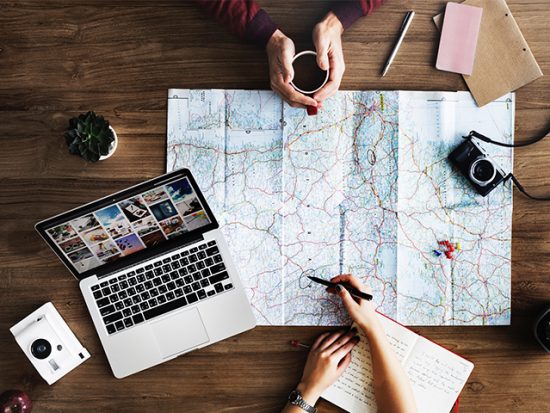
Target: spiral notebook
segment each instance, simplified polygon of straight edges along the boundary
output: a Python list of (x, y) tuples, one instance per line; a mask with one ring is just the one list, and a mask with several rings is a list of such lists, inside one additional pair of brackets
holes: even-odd
[[(410, 379), (417, 406), (418, 411), (424, 413), (436, 413), (449, 412), (452, 408), (474, 367), (473, 363), (421, 336), (379, 313), (379, 318), (392, 347)], [(370, 349), (366, 337), (361, 333), (361, 340), (352, 352), (352, 361), (344, 373), (335, 384), (325, 391), (322, 397), (327, 400), (351, 413), (376, 413), (378, 409), (375, 399), (373, 384), (373, 375)]]

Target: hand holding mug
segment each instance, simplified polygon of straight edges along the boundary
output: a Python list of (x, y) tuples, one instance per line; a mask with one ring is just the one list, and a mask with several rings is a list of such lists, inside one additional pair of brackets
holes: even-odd
[(295, 75), (294, 69), (292, 64), (295, 53), (295, 47), (293, 41), (282, 33), (279, 29), (270, 38), (266, 48), (269, 64), (271, 88), (277, 93), (291, 106), (305, 108), (308, 106), (317, 106), (317, 101), (295, 90), (291, 83)]
[(317, 62), (320, 68), (331, 72), (327, 83), (312, 96), (316, 101), (321, 102), (333, 95), (338, 91), (345, 69), (345, 65), (341, 39), (344, 29), (342, 24), (333, 12), (329, 12), (325, 18), (315, 26), (313, 33), (313, 40), (317, 53)]
[(344, 29), (341, 23), (334, 13), (330, 11), (324, 19), (315, 26), (313, 33), (313, 42), (317, 51), (304, 51), (295, 55), (295, 47), (293, 41), (278, 30), (274, 32), (266, 47), (269, 62), (270, 72), (271, 88), (281, 96), (290, 106), (295, 107), (307, 108), (309, 115), (317, 114), (317, 108), (321, 106), (323, 101), (337, 92), (339, 88), (345, 69), (341, 38)]

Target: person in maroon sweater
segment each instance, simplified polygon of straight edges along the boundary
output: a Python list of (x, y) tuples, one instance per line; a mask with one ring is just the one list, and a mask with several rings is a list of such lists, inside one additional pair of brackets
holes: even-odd
[(202, 7), (219, 20), (228, 25), (230, 29), (242, 38), (250, 41), (266, 49), (269, 63), (271, 88), (276, 92), (287, 102), (294, 107), (320, 106), (324, 100), (333, 95), (339, 88), (345, 69), (341, 38), (343, 32), (362, 16), (370, 14), (376, 7), (380, 6), (383, 0), (367, 0), (335, 1), (330, 11), (314, 28), (312, 36), (317, 53), (317, 63), (322, 70), (330, 69), (329, 80), (323, 88), (310, 97), (296, 91), (290, 84), (294, 76), (293, 68), (291, 63), (295, 53), (295, 47), (293, 41), (280, 30), (267, 13), (253, 0), (194, 0)]

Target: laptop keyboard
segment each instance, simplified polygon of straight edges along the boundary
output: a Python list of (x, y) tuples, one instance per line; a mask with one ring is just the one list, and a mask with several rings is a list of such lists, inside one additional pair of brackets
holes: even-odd
[(215, 241), (210, 241), (192, 247), (184, 252), (179, 251), (169, 256), (92, 286), (91, 289), (107, 330), (111, 334), (126, 329), (178, 308), (210, 298), (218, 294), (233, 288), (231, 281)]

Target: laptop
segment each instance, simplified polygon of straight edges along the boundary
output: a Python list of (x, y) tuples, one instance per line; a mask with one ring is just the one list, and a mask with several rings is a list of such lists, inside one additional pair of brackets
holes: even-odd
[(256, 322), (238, 274), (214, 215), (189, 170), (182, 169), (148, 181), (38, 223), (35, 228), (65, 265), (80, 282), (80, 288), (115, 377), (122, 378), (200, 348), (253, 328)]

